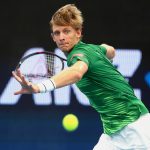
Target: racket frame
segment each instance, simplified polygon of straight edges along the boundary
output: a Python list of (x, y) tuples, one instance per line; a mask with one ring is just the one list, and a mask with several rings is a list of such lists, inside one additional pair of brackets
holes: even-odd
[(21, 59), (16, 67), (15, 71), (16, 70), (19, 69), (22, 63), (28, 58), (35, 55), (44, 54), (49, 54), (57, 57), (61, 60), (62, 64), (62, 69), (64, 69), (64, 61), (67, 61), (67, 59), (63, 58), (56, 54), (52, 52), (46, 51), (43, 51), (39, 52), (35, 52), (28, 55), (22, 58)]

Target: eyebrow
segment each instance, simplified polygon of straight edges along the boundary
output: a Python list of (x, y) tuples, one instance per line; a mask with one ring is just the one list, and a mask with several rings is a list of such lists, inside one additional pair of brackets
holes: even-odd
[[(62, 29), (64, 30), (69, 29), (70, 31), (70, 28), (69, 27), (65, 27), (65, 28)], [(58, 31), (58, 29), (57, 29), (53, 32)]]

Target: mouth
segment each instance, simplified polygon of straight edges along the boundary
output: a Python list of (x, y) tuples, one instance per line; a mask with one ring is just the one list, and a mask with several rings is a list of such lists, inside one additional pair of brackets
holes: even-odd
[(69, 43), (61, 43), (58, 45), (63, 46), (64, 46), (68, 44)]
[(61, 48), (67, 48), (68, 47), (68, 43), (60, 43), (59, 46)]

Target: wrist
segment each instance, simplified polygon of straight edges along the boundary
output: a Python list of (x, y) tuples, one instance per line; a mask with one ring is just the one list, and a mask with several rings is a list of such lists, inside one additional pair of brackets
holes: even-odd
[(52, 91), (56, 88), (55, 82), (51, 79), (48, 79), (44, 80), (40, 83), (37, 84), (37, 85), (39, 89), (39, 93), (44, 93)]

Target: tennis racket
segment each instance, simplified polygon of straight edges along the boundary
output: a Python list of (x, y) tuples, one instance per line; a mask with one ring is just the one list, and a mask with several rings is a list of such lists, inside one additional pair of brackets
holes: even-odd
[(42, 80), (48, 78), (49, 78), (60, 72), (60, 71), (64, 69), (66, 59), (63, 58), (52, 52), (44, 51), (40, 51), (42, 52), (36, 52), (29, 54), (21, 59), (16, 68), (16, 71), (18, 68), (25, 77), (27, 79), (30, 81), (35, 82), (39, 82), (37, 81)]

